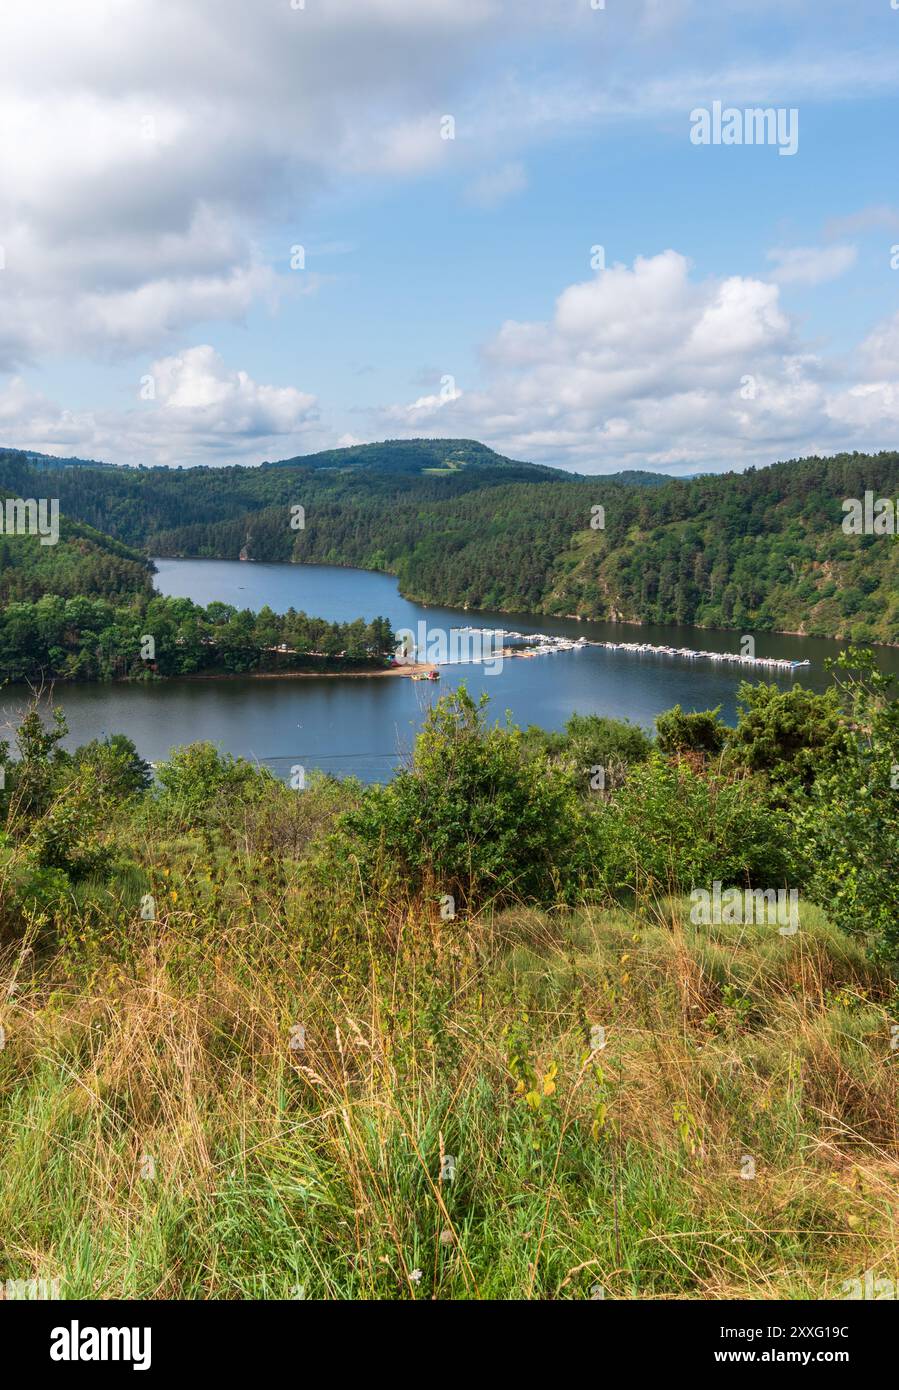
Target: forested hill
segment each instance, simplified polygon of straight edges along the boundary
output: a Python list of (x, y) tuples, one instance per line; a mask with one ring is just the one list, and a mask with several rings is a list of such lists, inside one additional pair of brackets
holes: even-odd
[(18, 462), (31, 466), (40, 471), (63, 468), (110, 468), (114, 465), (94, 460), (89, 460), (74, 456), (61, 457), (49, 455), (34, 451), (6, 448), (0, 450), (0, 458), (5, 462)]
[[(0, 534), (0, 602), (33, 601), (47, 593), (65, 598), (87, 595), (111, 599), (123, 599), (152, 593), (151, 565), (147, 559), (119, 542), (80, 522), (61, 516), (59, 520), (59, 538), (56, 544), (42, 544), (38, 535)], [(0, 488), (0, 514), (4, 506), (3, 492)]]
[[(542, 477), (559, 480), (559, 469), (511, 460), (476, 441), (457, 439), (414, 439), (410, 440), (394, 440), (350, 446), (263, 464), (262, 468), (306, 468), (336, 470), (353, 469), (402, 475), (445, 474), (467, 470), (498, 472), (507, 478), (530, 480)], [(664, 481), (663, 476), (646, 474), (648, 478)]]
[[(456, 474), (463, 471), (483, 482), (486, 475), (495, 475), (506, 481), (553, 481), (582, 479), (583, 475), (563, 472), (559, 468), (513, 460), (476, 441), (461, 439), (414, 439), (386, 441), (345, 447), (263, 464), (263, 468), (309, 468), (335, 470), (351, 469), (403, 476)], [(667, 475), (639, 470), (629, 470), (609, 476), (615, 481), (634, 485), (659, 486), (669, 481)]]
[[(519, 483), (572, 487), (585, 480), (557, 469), (510, 460), (471, 440), (411, 440), (350, 447), (254, 467), (134, 468), (103, 465), (59, 468), (52, 476), (52, 488), (64, 512), (149, 553), (236, 556), (250, 537), (250, 554), (255, 558), (291, 559), (289, 545), (296, 533), (282, 534), (288, 506), (301, 504), (311, 516), (319, 505), (336, 504), (342, 510), (352, 507), (380, 528), (382, 512), (394, 508), (445, 503), (504, 484)], [(43, 457), (36, 467), (22, 451), (0, 449), (0, 488), (22, 496), (46, 496), (51, 485)], [(665, 485), (667, 478), (653, 473), (630, 472), (602, 480), (652, 487)], [(231, 524), (219, 535), (218, 527), (224, 522)], [(277, 517), (261, 514), (273, 508)]]
[[(865, 496), (899, 499), (899, 453), (851, 454), (786, 462), (768, 468), (682, 480), (660, 480), (654, 475), (584, 478), (513, 462), (465, 440), (389, 442), (253, 468), (189, 469), (67, 468), (53, 475), (63, 511), (151, 554), (344, 564), (395, 572), (405, 595), (428, 602), (509, 611), (537, 611), (633, 621), (763, 629), (899, 643), (899, 542), (894, 535), (845, 535), (843, 500)], [(0, 453), (0, 486), (22, 495), (41, 495), (48, 476)], [(302, 530), (291, 527), (295, 507), (303, 507)]]

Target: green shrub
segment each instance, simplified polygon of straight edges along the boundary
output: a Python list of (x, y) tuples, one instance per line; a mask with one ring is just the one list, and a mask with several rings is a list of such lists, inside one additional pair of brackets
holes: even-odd
[(5, 936), (19, 936), (33, 917), (52, 913), (63, 908), (69, 897), (71, 888), (67, 875), (59, 869), (43, 867), (36, 863), (34, 855), (14, 845), (10, 836), (0, 831), (0, 932)]
[(562, 733), (548, 733), (534, 726), (529, 727), (524, 736), (528, 745), (547, 754), (553, 762), (574, 772), (579, 787), (586, 795), (591, 789), (590, 784), (594, 769), (602, 767), (606, 787), (622, 783), (630, 765), (645, 761), (652, 749), (652, 741), (642, 728), (627, 721), (593, 714), (585, 716), (575, 714), (567, 722)]
[(728, 736), (728, 753), (737, 764), (751, 771), (766, 773), (775, 785), (784, 786), (794, 780), (808, 787), (824, 769), (833, 766), (847, 746), (846, 722), (841, 707), (840, 691), (834, 686), (820, 695), (797, 684), (785, 692), (774, 684), (742, 682), (738, 689), (738, 723)]
[(679, 703), (671, 709), (656, 718), (657, 744), (660, 751), (669, 754), (679, 754), (689, 752), (716, 754), (723, 749), (728, 731), (727, 727), (718, 717), (720, 706), (708, 711), (684, 712)]
[(175, 749), (169, 761), (158, 766), (157, 774), (161, 789), (159, 801), (165, 816), (186, 824), (212, 823), (237, 802), (248, 804), (258, 800), (276, 779), (268, 770), (256, 767), (244, 759), (221, 753), (211, 742), (199, 742)]
[(105, 793), (117, 799), (121, 799), (146, 791), (152, 784), (151, 766), (140, 757), (132, 740), (123, 734), (115, 734), (101, 741), (95, 740), (78, 748), (73, 756), (73, 763), (77, 768), (89, 767), (94, 770)]
[(29, 841), (29, 848), (40, 868), (61, 869), (73, 882), (100, 871), (109, 863), (110, 851), (102, 842), (108, 823), (110, 806), (95, 770), (88, 765), (79, 771), (62, 787), (45, 813), (34, 825)]
[(550, 770), (544, 756), (530, 753), (518, 728), (487, 727), (485, 714), (486, 696), (477, 706), (463, 687), (442, 699), (433, 707), (417, 740), (411, 769), (401, 771), (389, 785), (368, 788), (358, 809), (343, 816), (342, 827), (367, 874), (387, 875), (410, 894), (452, 895), (457, 906), (474, 909), (489, 899), (502, 903), (516, 899), (549, 902), (573, 890), (583, 839), (583, 815), (573, 780), (563, 772)]
[[(60, 708), (53, 711), (53, 727), (49, 729), (45, 727), (35, 700), (23, 717), (17, 730), (15, 740), (19, 758), (9, 769), (9, 802), (20, 825), (42, 814), (51, 803), (60, 774), (70, 764), (70, 757), (60, 746), (68, 731), (66, 721)], [(7, 757), (7, 745), (3, 744), (3, 755)]]
[(792, 808), (792, 833), (806, 867), (810, 895), (826, 910), (834, 922), (848, 932), (865, 937), (876, 955), (889, 961), (899, 957), (899, 701), (888, 697), (891, 680), (877, 674), (870, 654), (850, 649), (836, 664), (852, 673), (842, 692), (851, 720), (852, 736), (844, 741), (841, 753), (817, 775), (807, 794), (796, 799)]
[(607, 890), (687, 891), (694, 886), (706, 886), (716, 879), (727, 885), (798, 886), (786, 836), (786, 814), (768, 807), (763, 785), (756, 779), (720, 773), (703, 773), (682, 762), (673, 764), (658, 754), (631, 771), (625, 785), (589, 819), (594, 863), (598, 864)]

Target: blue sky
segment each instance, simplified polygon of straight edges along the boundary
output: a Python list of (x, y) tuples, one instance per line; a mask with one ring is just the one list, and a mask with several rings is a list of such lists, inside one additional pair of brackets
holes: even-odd
[[(348, 442), (415, 435), (477, 437), (511, 455), (595, 473), (642, 466), (678, 473), (759, 464), (812, 451), (894, 448), (899, 420), (899, 270), (890, 266), (899, 237), (894, 127), (899, 66), (899, 14), (888, 1), (724, 0), (713, 8), (685, 0), (607, 0), (603, 11), (582, 0), (312, 0), (244, 6), (230, 0), (92, 0), (76, 11), (56, 0), (36, 0), (14, 18), (0, 61), (0, 121), (14, 136), (0, 151), (0, 443), (135, 463), (254, 462)], [(691, 112), (719, 101), (724, 107), (798, 110), (798, 152), (786, 157), (773, 146), (691, 144)], [(305, 270), (290, 269), (291, 246), (305, 247)], [(441, 119), (453, 115), (455, 139), (441, 139)], [(605, 269), (590, 266), (593, 246), (604, 247)]]

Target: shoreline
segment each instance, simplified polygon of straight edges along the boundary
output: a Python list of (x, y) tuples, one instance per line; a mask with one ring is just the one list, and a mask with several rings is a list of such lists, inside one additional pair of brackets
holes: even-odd
[[(332, 561), (326, 565), (332, 568), (385, 576), (397, 582), (397, 593), (403, 599), (426, 608), (442, 608), (461, 613), (477, 615), (495, 614), (506, 617), (530, 619), (542, 617), (563, 621), (588, 622), (639, 628), (656, 626), (690, 628), (696, 631), (740, 634), (744, 628), (721, 628), (705, 624), (689, 623), (682, 624), (650, 623), (638, 618), (632, 619), (604, 616), (599, 617), (573, 613), (561, 614), (542, 608), (527, 611), (499, 606), (488, 609), (480, 609), (439, 600), (421, 598), (400, 588), (396, 573), (387, 569), (373, 569)], [(755, 631), (773, 636), (793, 637), (800, 640), (825, 641), (843, 645), (854, 644), (899, 651), (899, 642), (880, 641), (828, 634), (803, 632), (798, 630), (773, 628), (762, 628)], [(156, 559), (197, 562), (230, 563), (235, 557), (182, 555), (147, 556), (152, 564)], [(326, 568), (325, 562), (271, 561), (255, 559), (243, 562), (301, 568)]]
[[(361, 678), (410, 677), (414, 674), (429, 674), (438, 668), (432, 663), (410, 663), (406, 665), (382, 668), (347, 670), (308, 670), (261, 672), (256, 671), (242, 672), (201, 672), (160, 678), (159, 684), (176, 680), (195, 681), (212, 681), (242, 679), (276, 679)], [(133, 681), (122, 680), (116, 683), (135, 684)]]
[[(411, 663), (404, 666), (382, 668), (347, 670), (310, 670), (259, 672), (197, 672), (143, 679), (120, 677), (92, 680), (66, 680), (60, 677), (53, 678), (48, 684), (53, 687), (88, 686), (149, 686), (156, 687), (181, 682), (213, 682), (243, 680), (343, 679), (365, 679), (389, 677), (411, 677), (415, 675), (427, 675), (440, 669), (433, 663)], [(29, 688), (28, 681), (9, 682), (9, 689)]]

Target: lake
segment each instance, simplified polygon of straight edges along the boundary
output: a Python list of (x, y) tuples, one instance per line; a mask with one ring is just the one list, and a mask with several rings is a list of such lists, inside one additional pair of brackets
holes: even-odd
[[(54, 694), (69, 723), (68, 747), (116, 732), (128, 734), (148, 761), (164, 760), (176, 745), (208, 739), (231, 753), (263, 762), (285, 779), (295, 764), (371, 781), (385, 780), (409, 750), (429, 705), (443, 692), (464, 682), (472, 695), (488, 692), (492, 718), (502, 719), (508, 709), (516, 723), (559, 730), (574, 711), (626, 718), (650, 729), (657, 714), (679, 702), (687, 710), (722, 706), (723, 717), (734, 722), (737, 684), (746, 673), (708, 661), (587, 647), (524, 660), (505, 660), (501, 671), (492, 674), (477, 665), (443, 667), (440, 683), (430, 684), (399, 678), (230, 679), (126, 685), (59, 685)], [(556, 619), (538, 615), (473, 613), (410, 602), (399, 596), (395, 579), (381, 574), (327, 566), (296, 566), (228, 561), (159, 559), (155, 583), (160, 592), (206, 604), (215, 599), (255, 611), (267, 604), (277, 613), (292, 607), (334, 621), (385, 616), (397, 630), (425, 621), (432, 630), (473, 625), (599, 641), (631, 641), (724, 652), (738, 652), (740, 633), (672, 626), (656, 627)], [(797, 676), (759, 671), (749, 678), (775, 681), (785, 689), (795, 680), (820, 691), (828, 686), (824, 660), (840, 651), (838, 642), (756, 633), (756, 655), (811, 661)], [(26, 701), (18, 687), (0, 694), (0, 721), (14, 724)], [(899, 649), (879, 649), (880, 666), (899, 675)]]

